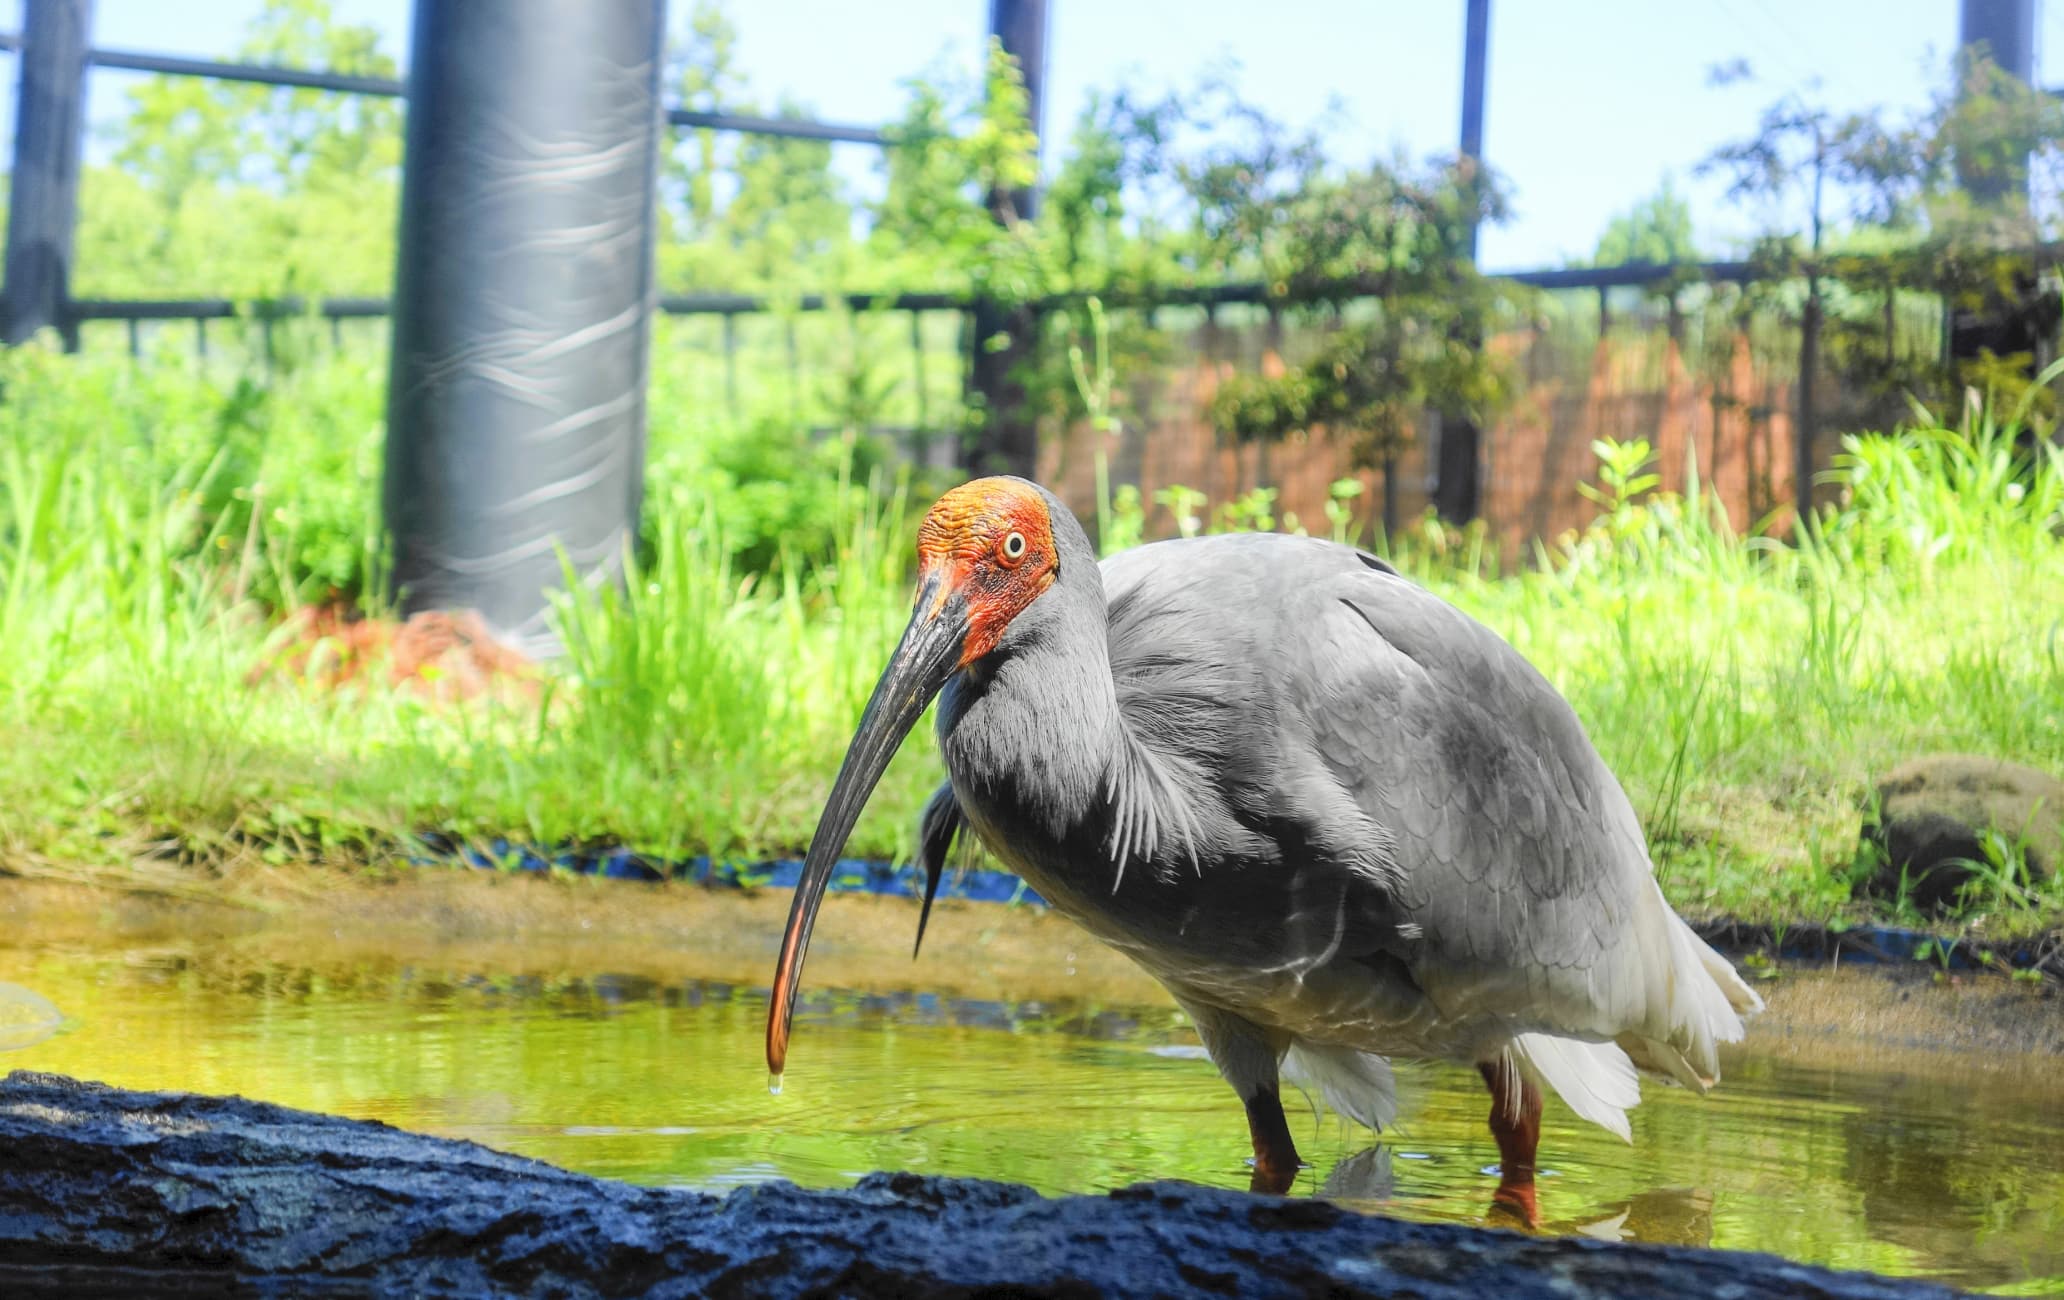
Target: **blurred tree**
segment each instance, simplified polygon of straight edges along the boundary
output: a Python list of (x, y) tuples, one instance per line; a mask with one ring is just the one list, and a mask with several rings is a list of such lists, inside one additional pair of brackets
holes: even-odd
[[(745, 108), (746, 83), (736, 64), (736, 29), (715, 0), (698, 0), (690, 14), (685, 36), (669, 48), (666, 77), (679, 108), (708, 113), (742, 112)], [(723, 163), (718, 132), (708, 128), (681, 134), (664, 159), (661, 193), (679, 208), (671, 235), (689, 242), (712, 234), (717, 212), (716, 186)]]
[(1333, 175), (1313, 160), (1292, 165), (1302, 172), (1293, 184), (1263, 186), (1245, 210), (1231, 194), (1241, 170), (1229, 161), (1213, 164), (1214, 184), (1226, 182), (1225, 198), (1211, 201), (1223, 215), (1222, 224), (1206, 231), (1207, 241), (1230, 237), (1255, 249), (1274, 295), (1288, 305), (1302, 306), (1330, 328), (1313, 357), (1278, 376), (1242, 375), (1222, 385), (1212, 403), (1211, 416), (1221, 432), (1236, 438), (1278, 438), (1317, 423), (1348, 436), (1357, 465), (1387, 465), (1411, 439), (1423, 412), (1488, 423), (1510, 396), (1510, 375), (1496, 354), (1461, 341), (1485, 336), (1512, 290), (1478, 272), (1467, 251), (1470, 228), (1502, 219), (1507, 209), (1500, 184), (1490, 172), (1449, 159), (1414, 168), (1399, 161)]
[[(696, 130), (677, 135), (666, 150), (661, 172), (662, 229), (657, 271), (662, 289), (686, 292), (761, 291), (795, 294), (806, 284), (814, 288), (837, 287), (853, 241), (854, 206), (832, 164), (832, 148), (827, 142)], [(690, 12), (685, 32), (670, 45), (666, 78), (679, 105), (697, 111), (759, 115), (764, 109), (752, 96), (736, 61), (737, 29), (714, 0), (700, 0)], [(768, 116), (810, 117), (808, 105), (784, 98)]]
[[(391, 282), (401, 152), (400, 105), (391, 99), (155, 75), (130, 91), (131, 114), (112, 128), (113, 166), (89, 168), (83, 181), (76, 290), (82, 294), (261, 295), (294, 292), (382, 294)], [(386, 77), (398, 75), (375, 27), (337, 21), (330, 0), (266, 0), (235, 56), (249, 62)]]
[(1598, 242), (1591, 264), (1598, 266), (1633, 264), (1676, 265), (1700, 261), (1702, 254), (1697, 246), (1689, 202), (1675, 189), (1674, 181), (1666, 174), (1657, 192), (1610, 220)]
[[(718, 234), (725, 261), (742, 272), (755, 287), (785, 287), (798, 292), (805, 283), (824, 288), (836, 287), (842, 277), (831, 276), (852, 240), (853, 208), (842, 181), (832, 169), (832, 147), (826, 142), (755, 135), (741, 138), (734, 163), (736, 189), (718, 218)], [(800, 103), (783, 99), (777, 106), (775, 116), (809, 116)]]
[[(2055, 334), (2057, 302), (2039, 283), (2028, 251), (2064, 231), (2064, 105), (2003, 72), (1980, 52), (1966, 51), (1925, 108), (1899, 121), (1878, 108), (1840, 116), (1791, 94), (1765, 110), (1756, 134), (1717, 149), (1700, 167), (1729, 177), (1729, 197), (1757, 207), (1767, 224), (1753, 254), (1773, 276), (1798, 275), (1806, 285), (1805, 315), (1816, 323), (1828, 315), (1829, 362), (1851, 385), (1902, 406), (1908, 396), (1936, 404), (1963, 384), (2025, 389), (2041, 339)], [(1971, 347), (1901, 346), (1896, 303), (1901, 291), (1937, 294), (1958, 318), (1986, 326)]]
[(900, 287), (981, 293), (1003, 303), (1024, 302), (1049, 288), (1037, 247), (1039, 227), (1004, 205), (1000, 221), (987, 202), (991, 190), (1007, 195), (1037, 179), (1038, 143), (1026, 116), (1028, 101), (1015, 63), (992, 39), (981, 84), (969, 84), (938, 73), (908, 81), (909, 109), (892, 131), (898, 144), (884, 155), (885, 193), (873, 210), (868, 249), (878, 274), (885, 273)]

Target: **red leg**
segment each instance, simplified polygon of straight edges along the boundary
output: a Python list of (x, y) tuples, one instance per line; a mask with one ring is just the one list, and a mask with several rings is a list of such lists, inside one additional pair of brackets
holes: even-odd
[(1250, 1187), (1252, 1192), (1279, 1195), (1287, 1193), (1294, 1184), (1301, 1165), (1280, 1101), (1280, 1093), (1274, 1088), (1265, 1088), (1244, 1100), (1254, 1151), (1254, 1171)]
[(1535, 1184), (1543, 1100), (1538, 1088), (1523, 1077), (1509, 1059), (1502, 1056), (1495, 1062), (1478, 1065), (1492, 1098), (1488, 1124), (1500, 1150), (1500, 1184), (1493, 1198), (1493, 1208), (1515, 1215), (1527, 1228), (1539, 1227), (1540, 1219)]

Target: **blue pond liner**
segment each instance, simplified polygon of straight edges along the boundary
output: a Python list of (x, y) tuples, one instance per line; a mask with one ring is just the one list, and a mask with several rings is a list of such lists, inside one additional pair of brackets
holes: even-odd
[[(1771, 925), (1722, 919), (1693, 924), (1694, 931), (1720, 951), (1735, 954), (1764, 953), (1780, 961), (1814, 964), (1928, 965), (1948, 971), (2037, 970), (2064, 979), (2064, 949), (2055, 938), (2003, 944), (1887, 926)], [(423, 834), (410, 861), (422, 865), (460, 864), (481, 870), (552, 871), (655, 883), (669, 880), (719, 888), (796, 888), (803, 870), (800, 860), (720, 861), (704, 855), (669, 861), (620, 847), (542, 849), (497, 838), (481, 845), (440, 834)], [(913, 866), (848, 857), (834, 864), (829, 890), (921, 899), (924, 878)], [(945, 899), (1046, 906), (1035, 890), (1011, 873), (983, 868), (946, 872), (936, 896)]]
[(1806, 963), (1909, 965), (1921, 964), (1951, 972), (2010, 969), (2040, 971), (2054, 978), (2064, 978), (2064, 945), (2056, 935), (2006, 942), (1970, 936), (1946, 936), (1900, 927), (1875, 925), (1835, 926), (1820, 924), (1785, 926), (1717, 920), (1692, 925), (1702, 938), (1723, 953), (1763, 953), (1779, 961)]
[[(713, 887), (794, 889), (800, 882), (803, 864), (800, 860), (721, 861), (702, 855), (676, 860), (660, 859), (621, 847), (547, 850), (498, 838), (479, 844), (433, 833), (417, 837), (422, 851), (409, 857), (417, 865), (458, 864), (481, 870), (509, 870), (534, 873), (554, 871), (652, 883), (670, 880)], [(924, 879), (915, 866), (854, 858), (836, 861), (828, 887), (831, 891), (922, 898)], [(1011, 873), (984, 868), (945, 872), (936, 896), (940, 898), (1044, 906), (1044, 900), (1026, 883)]]

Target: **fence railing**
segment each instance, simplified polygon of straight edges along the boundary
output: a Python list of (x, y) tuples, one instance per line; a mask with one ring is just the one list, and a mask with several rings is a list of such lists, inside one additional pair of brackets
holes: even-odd
[[(68, 53), (75, 54), (82, 69), (104, 69), (292, 88), (371, 97), (405, 98), (406, 83), (396, 78), (202, 59), (128, 50), (72, 45)], [(71, 299), (67, 254), (56, 267), (38, 266), (32, 295), (44, 305), (31, 324), (54, 326), (69, 349), (76, 349), (78, 323), (93, 320), (213, 320), (238, 315), (241, 309), (222, 300), (172, 300), (145, 302)], [(785, 138), (886, 147), (894, 143), (893, 132), (870, 126), (795, 118), (707, 112), (677, 107), (665, 111), (668, 124), (685, 129), (707, 129)], [(19, 164), (13, 169), (17, 182), (65, 190), (34, 206), (48, 236), (61, 235), (56, 244), (70, 248), (69, 228), (58, 232), (54, 223), (68, 224), (75, 205), (76, 169), (44, 156), (40, 174), (24, 182)], [(53, 87), (60, 103), (40, 102), (39, 113), (53, 118), (48, 128), (38, 123), (34, 134), (75, 135), (83, 92), (76, 87)], [(332, 320), (386, 312), (361, 310), (356, 299), (314, 308)], [(28, 40), (22, 32), (0, 32), (0, 51), (24, 52)], [(297, 314), (307, 306), (282, 302), (272, 316)], [(81, 31), (60, 30), (58, 44), (84, 39)], [(0, 319), (13, 320), (7, 296), (0, 294)]]
[[(48, 270), (39, 269), (32, 288), (44, 323), (54, 325), (69, 349), (80, 347), (80, 326), (92, 322), (125, 323), (131, 354), (142, 353), (144, 323), (191, 321), (199, 350), (206, 353), (210, 321), (252, 320), (263, 328), (268, 357), (275, 324), (297, 318), (327, 319), (340, 344), (343, 321), (384, 318), (392, 312), (389, 300), (369, 297), (299, 298), (73, 299), (69, 293), (69, 269), (60, 262), (54, 302)], [(87, 46), (83, 30), (62, 31), (54, 39), (46, 25), (43, 50), (62, 46), (72, 66), (191, 77), (355, 95), (405, 97), (406, 86), (400, 79), (189, 58)], [(674, 317), (722, 317), (727, 367), (735, 359), (737, 318), (768, 313), (883, 310), (911, 315), (910, 344), (921, 374), (926, 350), (918, 316), (934, 311), (974, 315), (984, 304), (973, 295), (934, 292), (776, 299), (752, 294), (667, 294), (658, 299), (659, 310)], [(1675, 266), (1648, 264), (1530, 270), (1499, 277), (1511, 283), (1550, 292), (1596, 292), (1600, 333), (1610, 327), (1615, 289), (1667, 286), (1672, 292), (1698, 282), (1744, 284), (1759, 280), (1798, 278), (1802, 269), (1767, 267), (1740, 259)], [(672, 108), (666, 121), (683, 129), (712, 129), (800, 139), (894, 147), (894, 130), (811, 120), (734, 115)], [(1295, 307), (1262, 282), (1114, 290), (1101, 296), (1112, 307), (1142, 309), (1247, 305)], [(1821, 321), (1810, 311), (1800, 323), (1800, 372), (1813, 371)], [(1086, 293), (1053, 295), (1028, 305), (1039, 313), (1079, 306)], [(1812, 441), (1814, 414), (1810, 389), (1800, 395), (1799, 428), (1806, 444)], [(979, 347), (972, 331), (962, 329), (964, 379), (971, 377)], [(48, 224), (61, 211), (68, 245), (72, 196), (68, 191), (62, 205), (36, 212)], [(2031, 266), (2052, 267), (2060, 260), (2058, 246), (2028, 250)], [(25, 35), (0, 32), (0, 50), (24, 50)], [(14, 322), (10, 299), (0, 295), (0, 317)], [(1840, 265), (1852, 272), (1872, 259), (1843, 258)], [(787, 345), (792, 370), (796, 351), (792, 327)], [(28, 183), (18, 158), (17, 190)]]
[[(68, 305), (68, 315), (78, 321), (187, 321), (243, 318), (280, 320), (308, 316), (349, 319), (385, 317), (391, 309), (388, 299), (365, 297), (310, 298), (286, 295), (278, 298), (74, 299)], [(767, 314), (780, 311), (883, 310), (895, 312), (972, 311), (978, 300), (974, 295), (943, 292), (854, 293), (839, 295), (810, 294), (777, 298), (749, 293), (661, 294), (656, 305), (665, 314), (691, 316)], [(1604, 267), (1544, 269), (1501, 273), (1492, 278), (1543, 290), (1639, 288), (1668, 282), (1745, 283), (1760, 277), (1752, 265), (1743, 261), (1715, 261), (1689, 264), (1626, 264)], [(1259, 281), (1046, 295), (1029, 304), (1035, 311), (1046, 312), (1080, 306), (1094, 295), (1111, 308), (1293, 304)], [(1363, 286), (1330, 286), (1329, 292), (1356, 292)]]
[[(405, 97), (405, 84), (401, 79), (263, 65), (257, 65), (94, 47), (84, 52), (87, 67), (317, 90), (378, 97)], [(667, 111), (667, 121), (675, 127), (729, 131), (780, 137), (882, 146), (893, 143), (893, 133), (876, 127), (794, 118), (715, 113), (676, 108)], [(20, 52), (24, 40), (20, 33), (0, 32), (0, 51)]]

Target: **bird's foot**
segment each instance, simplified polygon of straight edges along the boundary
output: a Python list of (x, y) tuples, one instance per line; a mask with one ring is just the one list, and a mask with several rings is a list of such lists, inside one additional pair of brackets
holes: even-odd
[(1294, 1185), (1302, 1165), (1296, 1150), (1281, 1106), (1279, 1093), (1273, 1088), (1264, 1088), (1245, 1100), (1254, 1154), (1250, 1190), (1256, 1193), (1278, 1195), (1287, 1193)]
[(1523, 1180), (1502, 1178), (1486, 1215), (1489, 1226), (1538, 1230), (1542, 1224), (1534, 1180), (1529, 1170)]
[(1535, 1182), (1543, 1100), (1537, 1085), (1522, 1077), (1508, 1056), (1478, 1066), (1493, 1099), (1488, 1124), (1500, 1150), (1500, 1181), (1490, 1213), (1491, 1221), (1502, 1226), (1540, 1227), (1540, 1219)]
[(1258, 1194), (1283, 1195), (1291, 1191), (1300, 1172), (1306, 1167), (1293, 1153), (1288, 1162), (1265, 1160), (1258, 1156), (1247, 1162), (1251, 1168), (1250, 1192)]

